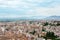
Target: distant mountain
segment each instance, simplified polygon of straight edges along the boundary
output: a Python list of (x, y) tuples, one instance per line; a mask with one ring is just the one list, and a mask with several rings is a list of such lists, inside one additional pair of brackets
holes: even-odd
[(60, 16), (48, 16), (50, 17), (46, 17), (45, 20), (53, 20), (60, 21)]
[(23, 17), (11, 18), (0, 18), (0, 22), (6, 22), (13, 21), (24, 20), (37, 20), (45, 18), (46, 17), (40, 16), (33, 16), (29, 17)]
[(0, 18), (0, 22), (7, 22), (14, 21), (25, 20), (53, 20), (60, 21), (60, 16), (48, 16), (50, 17), (43, 16), (45, 17), (41, 16), (34, 16), (30, 17), (24, 17), (12, 18)]

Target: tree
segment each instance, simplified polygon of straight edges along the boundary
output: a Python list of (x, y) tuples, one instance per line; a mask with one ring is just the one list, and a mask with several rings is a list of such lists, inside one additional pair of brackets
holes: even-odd
[(55, 35), (54, 32), (47, 32), (45, 36), (43, 37), (47, 40), (48, 39), (54, 39), (58, 37), (58, 36)]
[(42, 25), (45, 26), (46, 26), (50, 23), (47, 22)]
[(36, 32), (34, 29), (32, 32), (29, 33), (34, 35)]
[(28, 22), (31, 24), (34, 22), (32, 21)]
[(58, 26), (60, 26), (60, 23), (55, 24)]
[(43, 26), (42, 31), (46, 31), (46, 30)]

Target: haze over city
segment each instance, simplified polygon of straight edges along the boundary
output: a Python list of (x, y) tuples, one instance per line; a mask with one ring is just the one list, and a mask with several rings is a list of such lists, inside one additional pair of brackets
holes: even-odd
[(0, 40), (60, 40), (60, 0), (0, 0)]

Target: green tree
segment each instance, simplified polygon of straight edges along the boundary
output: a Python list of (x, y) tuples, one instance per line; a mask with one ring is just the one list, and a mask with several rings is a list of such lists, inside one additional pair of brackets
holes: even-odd
[(60, 26), (60, 23), (55, 24), (58, 26)]
[(36, 32), (34, 29), (32, 32), (29, 33), (34, 35)]
[(43, 37), (47, 40), (48, 39), (52, 39), (52, 40), (58, 37), (58, 36), (55, 35), (54, 32), (47, 32), (45, 36)]
[(42, 31), (46, 31), (46, 29), (44, 28), (42, 28)]
[(50, 23), (47, 22), (42, 25), (45, 26), (46, 26)]

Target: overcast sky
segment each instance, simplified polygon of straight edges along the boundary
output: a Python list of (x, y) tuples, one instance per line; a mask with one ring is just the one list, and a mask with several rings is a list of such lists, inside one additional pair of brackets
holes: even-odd
[(0, 0), (0, 17), (26, 17), (39, 16), (50, 16), (55, 15), (60, 16), (60, 0)]

